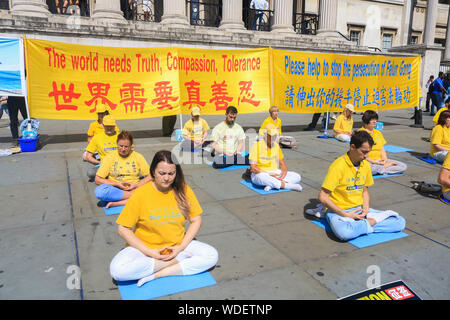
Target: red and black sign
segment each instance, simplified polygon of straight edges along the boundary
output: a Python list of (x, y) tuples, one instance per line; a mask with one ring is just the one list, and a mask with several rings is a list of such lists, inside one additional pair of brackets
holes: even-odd
[(380, 287), (366, 290), (352, 295), (341, 298), (338, 300), (420, 300), (422, 299), (410, 289), (402, 280), (397, 281), (382, 285)]

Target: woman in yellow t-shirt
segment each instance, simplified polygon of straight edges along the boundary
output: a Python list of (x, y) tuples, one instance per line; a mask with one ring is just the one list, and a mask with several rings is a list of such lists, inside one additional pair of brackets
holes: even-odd
[(442, 192), (444, 199), (450, 201), (450, 154), (447, 154), (447, 155), (440, 171), (438, 178), (438, 183), (442, 185)]
[(381, 132), (374, 127), (377, 125), (378, 118), (378, 114), (374, 111), (368, 110), (363, 113), (362, 120), (364, 125), (360, 130), (366, 131), (370, 134), (373, 139), (375, 144), (373, 145), (372, 150), (368, 155), (369, 156), (365, 159), (370, 163), (373, 176), (374, 175), (379, 174), (383, 175), (386, 174), (396, 174), (405, 172), (407, 169), (407, 165), (404, 163), (397, 160), (388, 159), (387, 154), (384, 148), (386, 141), (383, 136)]
[[(101, 201), (107, 203), (105, 207), (124, 205), (136, 189), (151, 181), (150, 170), (148, 163), (142, 155), (132, 149), (133, 143), (133, 137), (131, 132), (123, 130), (117, 137), (117, 150), (112, 151), (103, 158), (95, 177), (95, 182), (98, 186), (95, 190), (95, 195)], [(142, 175), (142, 180), (139, 179)]]
[[(216, 265), (218, 258), (217, 250), (209, 245), (193, 239), (199, 231), (202, 221), (202, 209), (192, 189), (186, 185), (181, 167), (173, 154), (169, 151), (162, 150), (155, 154), (150, 167), (150, 175), (154, 180), (139, 189), (131, 196), (122, 212), (117, 220), (119, 234), (127, 243), (127, 247), (120, 251), (113, 259), (110, 265), (111, 276), (118, 281), (138, 280), (138, 286), (157, 278), (175, 275), (190, 275), (203, 272)], [(185, 228), (185, 220), (190, 222), (187, 232)]]
[(437, 125), (433, 129), (431, 133), (430, 140), (430, 155), (439, 162), (443, 162), (450, 149), (450, 111), (447, 110), (441, 113), (439, 117)]
[(351, 136), (352, 136), (353, 122), (352, 114), (355, 110), (353, 104), (347, 104), (344, 110), (337, 118), (333, 127), (334, 135), (336, 139), (342, 142), (350, 142)]
[(263, 131), (264, 139), (256, 142), (252, 147), (249, 155), (251, 178), (253, 184), (263, 187), (266, 192), (270, 191), (272, 189), (289, 189), (301, 192), (303, 187), (298, 183), (301, 181), (301, 176), (297, 173), (292, 171), (288, 171), (281, 148), (277, 142), (278, 136), (278, 130), (274, 124), (269, 123)]

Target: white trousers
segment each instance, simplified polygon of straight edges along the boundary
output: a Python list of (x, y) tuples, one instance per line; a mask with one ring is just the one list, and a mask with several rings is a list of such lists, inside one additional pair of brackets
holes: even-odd
[[(265, 186), (263, 187), (269, 186), (273, 189), (281, 189), (281, 181), (274, 177), (270, 176), (270, 174), (277, 174), (277, 175), (281, 174), (281, 170), (277, 170), (268, 172), (265, 171), (257, 174), (251, 173), (251, 181), (255, 184), (261, 186)], [(301, 177), (297, 172), (288, 171), (285, 178), (283, 180), (287, 183), (297, 184), (301, 181)]]
[[(121, 250), (112, 260), (110, 266), (110, 273), (113, 278), (118, 281), (122, 281), (137, 280), (152, 275), (154, 272), (155, 259), (147, 256), (137, 249), (130, 246)], [(194, 240), (182, 251), (175, 258), (178, 262), (184, 275), (190, 275), (200, 273), (209, 269), (216, 265), (218, 260), (218, 251), (210, 245)]]
[(351, 136), (346, 134), (338, 134), (336, 137), (336, 139), (342, 142), (350, 142), (351, 138)]

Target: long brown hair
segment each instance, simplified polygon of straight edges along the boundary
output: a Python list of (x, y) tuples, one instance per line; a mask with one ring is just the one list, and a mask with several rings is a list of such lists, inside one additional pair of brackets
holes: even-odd
[(176, 201), (179, 208), (184, 217), (189, 220), (190, 209), (190, 205), (187, 199), (186, 192), (186, 187), (184, 175), (181, 166), (176, 158), (170, 151), (164, 150), (159, 150), (155, 155), (151, 163), (150, 168), (150, 173), (153, 179), (155, 176), (155, 171), (157, 166), (159, 162), (165, 162), (169, 164), (174, 164), (176, 167), (176, 176), (171, 186), (174, 192)]

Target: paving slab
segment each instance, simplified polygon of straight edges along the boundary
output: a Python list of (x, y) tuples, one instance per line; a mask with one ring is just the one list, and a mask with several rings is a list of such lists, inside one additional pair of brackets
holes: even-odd
[(73, 272), (69, 267), (76, 267), (77, 263), (75, 252), (74, 233), (73, 224), (69, 221), (64, 222), (50, 223), (26, 227), (2, 229), (0, 235), (0, 282), (0, 299), (48, 299), (53, 300), (80, 299), (80, 290), (73, 287), (68, 288), (67, 283)]
[(255, 232), (247, 228), (240, 230), (203, 235), (196, 237), (198, 241), (204, 242), (214, 247), (219, 253), (219, 260), (217, 266), (210, 272), (216, 281), (220, 282), (226, 280), (241, 278), (261, 272), (278, 268), (292, 264), (292, 261), (280, 252), (263, 238)]
[(42, 182), (13, 185), (4, 186), (0, 186), (0, 194), (3, 194), (0, 199), (0, 230), (44, 224), (70, 220), (71, 216), (70, 205), (67, 182), (65, 181), (48, 181)]
[(115, 222), (118, 216), (105, 216), (101, 217), (96, 217), (80, 219), (75, 219), (75, 227), (77, 231), (78, 247), (78, 252), (81, 268), (81, 277), (83, 284), (83, 293), (84, 299), (93, 300), (114, 299), (120, 299), (120, 294), (117, 286), (113, 284), (112, 279), (109, 273), (109, 265), (113, 258), (121, 249), (125, 247), (125, 241), (117, 234), (117, 225)]
[[(422, 299), (441, 299), (448, 296), (449, 274), (445, 267), (449, 260), (448, 249), (442, 246), (429, 241), (419, 236), (413, 234), (407, 237), (342, 254), (335, 254), (323, 259), (305, 261), (302, 265), (313, 277), (322, 283), (339, 297), (343, 297), (367, 289), (367, 284), (369, 277), (374, 275), (374, 268), (378, 267), (380, 278), (380, 284), (391, 282), (397, 280), (404, 280)], [(425, 257), (426, 256), (436, 262), (431, 265)], [(438, 258), (443, 253), (445, 257)]]
[(162, 298), (161, 300), (207, 299), (234, 300), (292, 300), (337, 299), (336, 295), (322, 286), (309, 275), (296, 265), (290, 265), (285, 267), (258, 273), (248, 277), (223, 281), (214, 286), (202, 288), (194, 291), (181, 293)]

